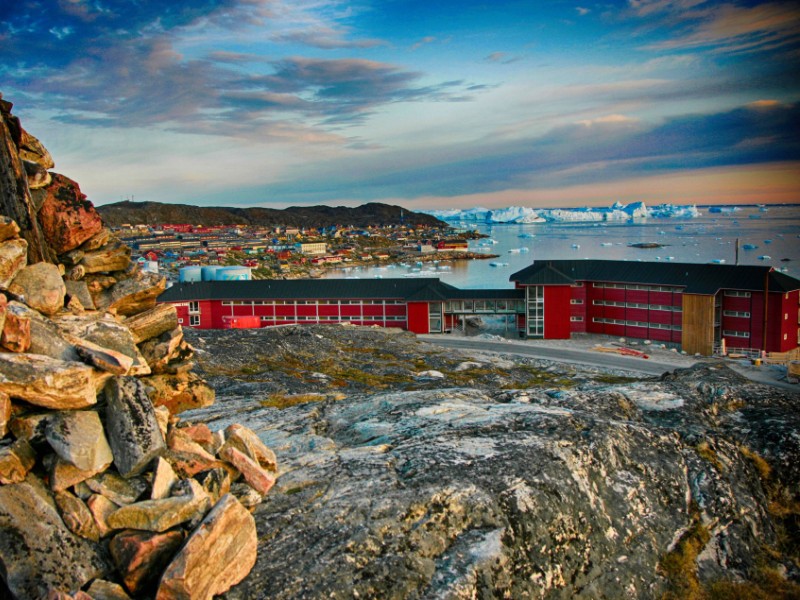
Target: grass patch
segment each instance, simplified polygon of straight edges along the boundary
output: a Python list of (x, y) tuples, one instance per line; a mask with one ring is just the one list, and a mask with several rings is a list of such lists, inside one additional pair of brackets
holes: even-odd
[(594, 380), (599, 383), (611, 385), (620, 385), (634, 383), (641, 381), (639, 378), (634, 377), (610, 374), (599, 374), (593, 377)]
[(701, 441), (695, 448), (699, 456), (713, 465), (718, 472), (722, 473), (725, 471), (724, 466), (720, 460), (718, 455), (714, 449), (710, 445), (707, 441)]
[(328, 395), (314, 393), (298, 394), (287, 394), (275, 393), (270, 395), (259, 403), (262, 406), (283, 409), (310, 402), (320, 402), (329, 399)]
[(672, 551), (666, 554), (659, 563), (659, 569), (669, 582), (669, 589), (662, 598), (662, 600), (705, 600), (706, 596), (697, 576), (697, 568), (696, 561), (698, 556), (710, 539), (710, 532), (700, 521), (699, 515), (696, 514), (690, 527), (681, 537)]
[(710, 584), (707, 589), (707, 600), (787, 600), (800, 598), (800, 586), (786, 579), (774, 569), (762, 567), (757, 570), (750, 581), (740, 582), (720, 581)]

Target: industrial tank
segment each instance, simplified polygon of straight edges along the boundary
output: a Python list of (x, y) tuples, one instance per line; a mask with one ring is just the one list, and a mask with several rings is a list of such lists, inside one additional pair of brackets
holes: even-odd
[(215, 281), (232, 281), (251, 280), (251, 270), (249, 267), (239, 266), (230, 266), (219, 269), (215, 275)]
[(183, 283), (186, 282), (201, 282), (201, 267), (197, 266), (190, 266), (188, 267), (184, 267), (179, 270), (179, 282)]
[(216, 278), (216, 273), (224, 267), (214, 265), (216, 266), (205, 266), (201, 267), (201, 275), (202, 281), (214, 281)]

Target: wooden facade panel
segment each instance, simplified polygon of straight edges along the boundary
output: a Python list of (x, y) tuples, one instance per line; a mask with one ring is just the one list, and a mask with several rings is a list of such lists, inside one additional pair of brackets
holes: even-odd
[(683, 303), (682, 347), (689, 354), (697, 353), (707, 356), (713, 354), (714, 336), (714, 296), (709, 295), (683, 294)]

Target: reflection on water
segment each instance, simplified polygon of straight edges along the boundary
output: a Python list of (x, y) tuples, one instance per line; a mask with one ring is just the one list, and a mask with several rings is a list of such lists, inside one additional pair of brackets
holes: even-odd
[[(736, 212), (710, 213), (702, 207), (703, 216), (695, 219), (650, 219), (632, 224), (616, 223), (557, 223), (510, 225), (479, 225), (479, 231), (490, 236), (490, 240), (470, 241), (470, 249), (498, 255), (496, 259), (415, 264), (414, 260), (404, 265), (389, 265), (367, 268), (337, 269), (326, 273), (326, 277), (381, 278), (415, 276), (439, 277), (443, 281), (461, 288), (501, 288), (514, 287), (508, 280), (509, 275), (529, 265), (535, 260), (558, 259), (596, 259), (734, 264), (736, 259), (736, 240), (739, 239), (739, 264), (770, 265), (800, 279), (800, 205), (770, 207), (768, 211), (762, 211), (757, 207), (744, 207)], [(653, 248), (634, 248), (630, 244), (659, 245)]]

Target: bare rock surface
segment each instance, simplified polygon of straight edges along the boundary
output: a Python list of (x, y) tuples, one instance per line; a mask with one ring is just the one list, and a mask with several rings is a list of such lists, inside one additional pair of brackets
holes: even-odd
[[(421, 344), (411, 336), (365, 329), (313, 327), (245, 333), (234, 343), (230, 332), (186, 332), (198, 352), (198, 363), (217, 389), (216, 405), (184, 413), (183, 417), (222, 431), (235, 421), (245, 424), (277, 455), (281, 475), (264, 503), (254, 510), (259, 542), (258, 561), (249, 576), (225, 594), (227, 598), (475, 598), (626, 598), (682, 597), (720, 582), (763, 582), (764, 568), (776, 574), (785, 593), (797, 593), (795, 503), (800, 479), (799, 394), (750, 382), (719, 363), (704, 363), (656, 378), (634, 377), (510, 356), (471, 355)], [(439, 370), (445, 378), (425, 381), (399, 375), (431, 369)], [(279, 364), (296, 353), (301, 359)]]
[(0, 390), (6, 393), (13, 398), (17, 398), (38, 406), (56, 409), (84, 408), (96, 404), (95, 381), (91, 366), (72, 361), (64, 361), (37, 354), (0, 354)]

